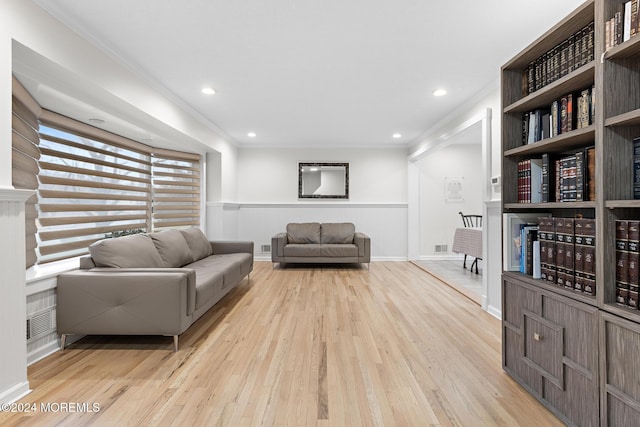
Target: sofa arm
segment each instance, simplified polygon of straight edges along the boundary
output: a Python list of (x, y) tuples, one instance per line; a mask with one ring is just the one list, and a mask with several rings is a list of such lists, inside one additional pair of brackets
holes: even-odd
[(360, 258), (360, 262), (366, 263), (370, 262), (370, 238), (365, 234), (360, 232), (356, 232), (354, 236), (354, 243), (358, 249), (358, 257)]
[(272, 244), (271, 248), (272, 252), (272, 261), (276, 262), (284, 257), (284, 248), (288, 241), (287, 238), (287, 233), (279, 233), (272, 237)]
[(195, 309), (195, 271), (190, 269), (170, 268), (97, 268), (89, 270), (80, 270), (64, 273), (58, 276), (57, 285), (57, 328), (59, 334), (112, 334), (135, 335), (153, 334), (168, 335), (179, 335), (190, 325), (192, 314)]
[(213, 251), (214, 255), (220, 254), (243, 253), (248, 253), (252, 255), (254, 254), (254, 242), (250, 241), (210, 241)]

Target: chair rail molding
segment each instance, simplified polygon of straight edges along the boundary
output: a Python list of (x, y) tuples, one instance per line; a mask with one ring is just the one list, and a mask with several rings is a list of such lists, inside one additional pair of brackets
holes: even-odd
[(246, 240), (254, 241), (256, 245), (256, 252), (254, 256), (256, 260), (269, 260), (268, 255), (257, 251), (264, 245), (269, 245), (274, 234), (283, 230), (288, 222), (353, 222), (356, 226), (356, 230), (367, 233), (371, 238), (371, 260), (392, 261), (407, 260), (407, 202), (362, 202), (314, 200), (306, 202), (241, 202), (237, 203), (217, 202), (207, 202), (207, 235), (211, 238)]

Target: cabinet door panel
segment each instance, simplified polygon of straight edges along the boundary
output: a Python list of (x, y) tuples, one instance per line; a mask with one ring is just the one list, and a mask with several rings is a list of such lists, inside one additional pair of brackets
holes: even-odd
[(632, 418), (636, 424), (640, 418), (640, 325), (603, 312), (601, 323), (601, 338), (603, 345), (603, 350), (601, 355), (604, 372), (604, 401), (606, 405), (605, 412), (609, 425), (635, 425), (626, 423)]
[(524, 311), (524, 343), (523, 354), (525, 362), (561, 389), (564, 389), (562, 356), (563, 342), (563, 329), (557, 325), (547, 321), (528, 311)]
[(503, 280), (503, 295), (504, 301), (509, 301), (503, 308), (503, 321), (520, 330), (523, 328), (523, 309), (533, 313), (540, 313), (540, 296), (538, 293), (510, 280)]
[(503, 280), (504, 300), (503, 313), (508, 313), (503, 322), (504, 367), (507, 371), (530, 390), (563, 420), (572, 424), (583, 426), (598, 426), (600, 417), (598, 346), (598, 308), (546, 290), (537, 288), (526, 282), (521, 283), (511, 277)]
[(539, 308), (540, 296), (534, 291), (522, 286), (516, 282), (506, 279), (503, 283), (503, 294), (505, 303), (503, 307), (503, 367), (522, 384), (530, 388), (532, 392), (540, 396), (542, 389), (542, 378), (539, 372), (524, 361), (524, 334), (523, 311), (527, 310), (531, 312)]
[(611, 427), (625, 427), (638, 425), (640, 418), (640, 412), (633, 409), (623, 401), (610, 394), (608, 394), (606, 403), (608, 410), (606, 426)]
[(540, 397), (542, 394), (542, 377), (538, 371), (524, 362), (523, 355), (523, 342), (521, 334), (505, 327), (503, 335), (504, 355), (504, 367), (508, 372), (522, 383), (527, 386)]
[(556, 350), (560, 352), (562, 364), (562, 387), (553, 387), (554, 383), (545, 384), (542, 397), (577, 425), (586, 426), (597, 425), (599, 417), (598, 350), (598, 326), (597, 318), (598, 310), (594, 307), (546, 292), (542, 299), (542, 317), (551, 324), (562, 328), (563, 338)]
[(597, 314), (597, 309), (589, 306), (571, 301), (565, 298), (544, 295), (542, 306), (542, 317), (564, 328), (564, 343), (563, 356), (574, 364), (593, 374), (597, 368), (597, 341), (598, 337)]
[(598, 388), (597, 379), (595, 381), (575, 370), (564, 367), (564, 390), (560, 389), (556, 385), (545, 379), (543, 387), (543, 400), (562, 414), (575, 425), (584, 427), (593, 426), (598, 426), (599, 420)]

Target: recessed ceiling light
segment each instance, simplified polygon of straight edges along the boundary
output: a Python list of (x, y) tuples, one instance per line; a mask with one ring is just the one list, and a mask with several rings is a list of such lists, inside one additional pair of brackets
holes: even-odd
[(202, 93), (205, 94), (210, 95), (214, 95), (216, 93), (215, 90), (209, 87), (206, 87), (202, 89)]
[(255, 132), (250, 132), (246, 135), (251, 138), (255, 138), (257, 136)]
[(399, 133), (395, 133), (391, 136), (395, 139), (398, 139), (402, 137), (403, 136)]
[(443, 96), (447, 94), (447, 91), (444, 89), (438, 89), (433, 92), (433, 95), (437, 97)]

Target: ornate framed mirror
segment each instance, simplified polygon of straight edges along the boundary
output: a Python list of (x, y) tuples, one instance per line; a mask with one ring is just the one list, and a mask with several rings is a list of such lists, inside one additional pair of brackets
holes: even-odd
[(349, 199), (349, 163), (317, 163), (310, 162), (306, 163), (300, 162), (298, 165), (298, 197), (301, 199)]

